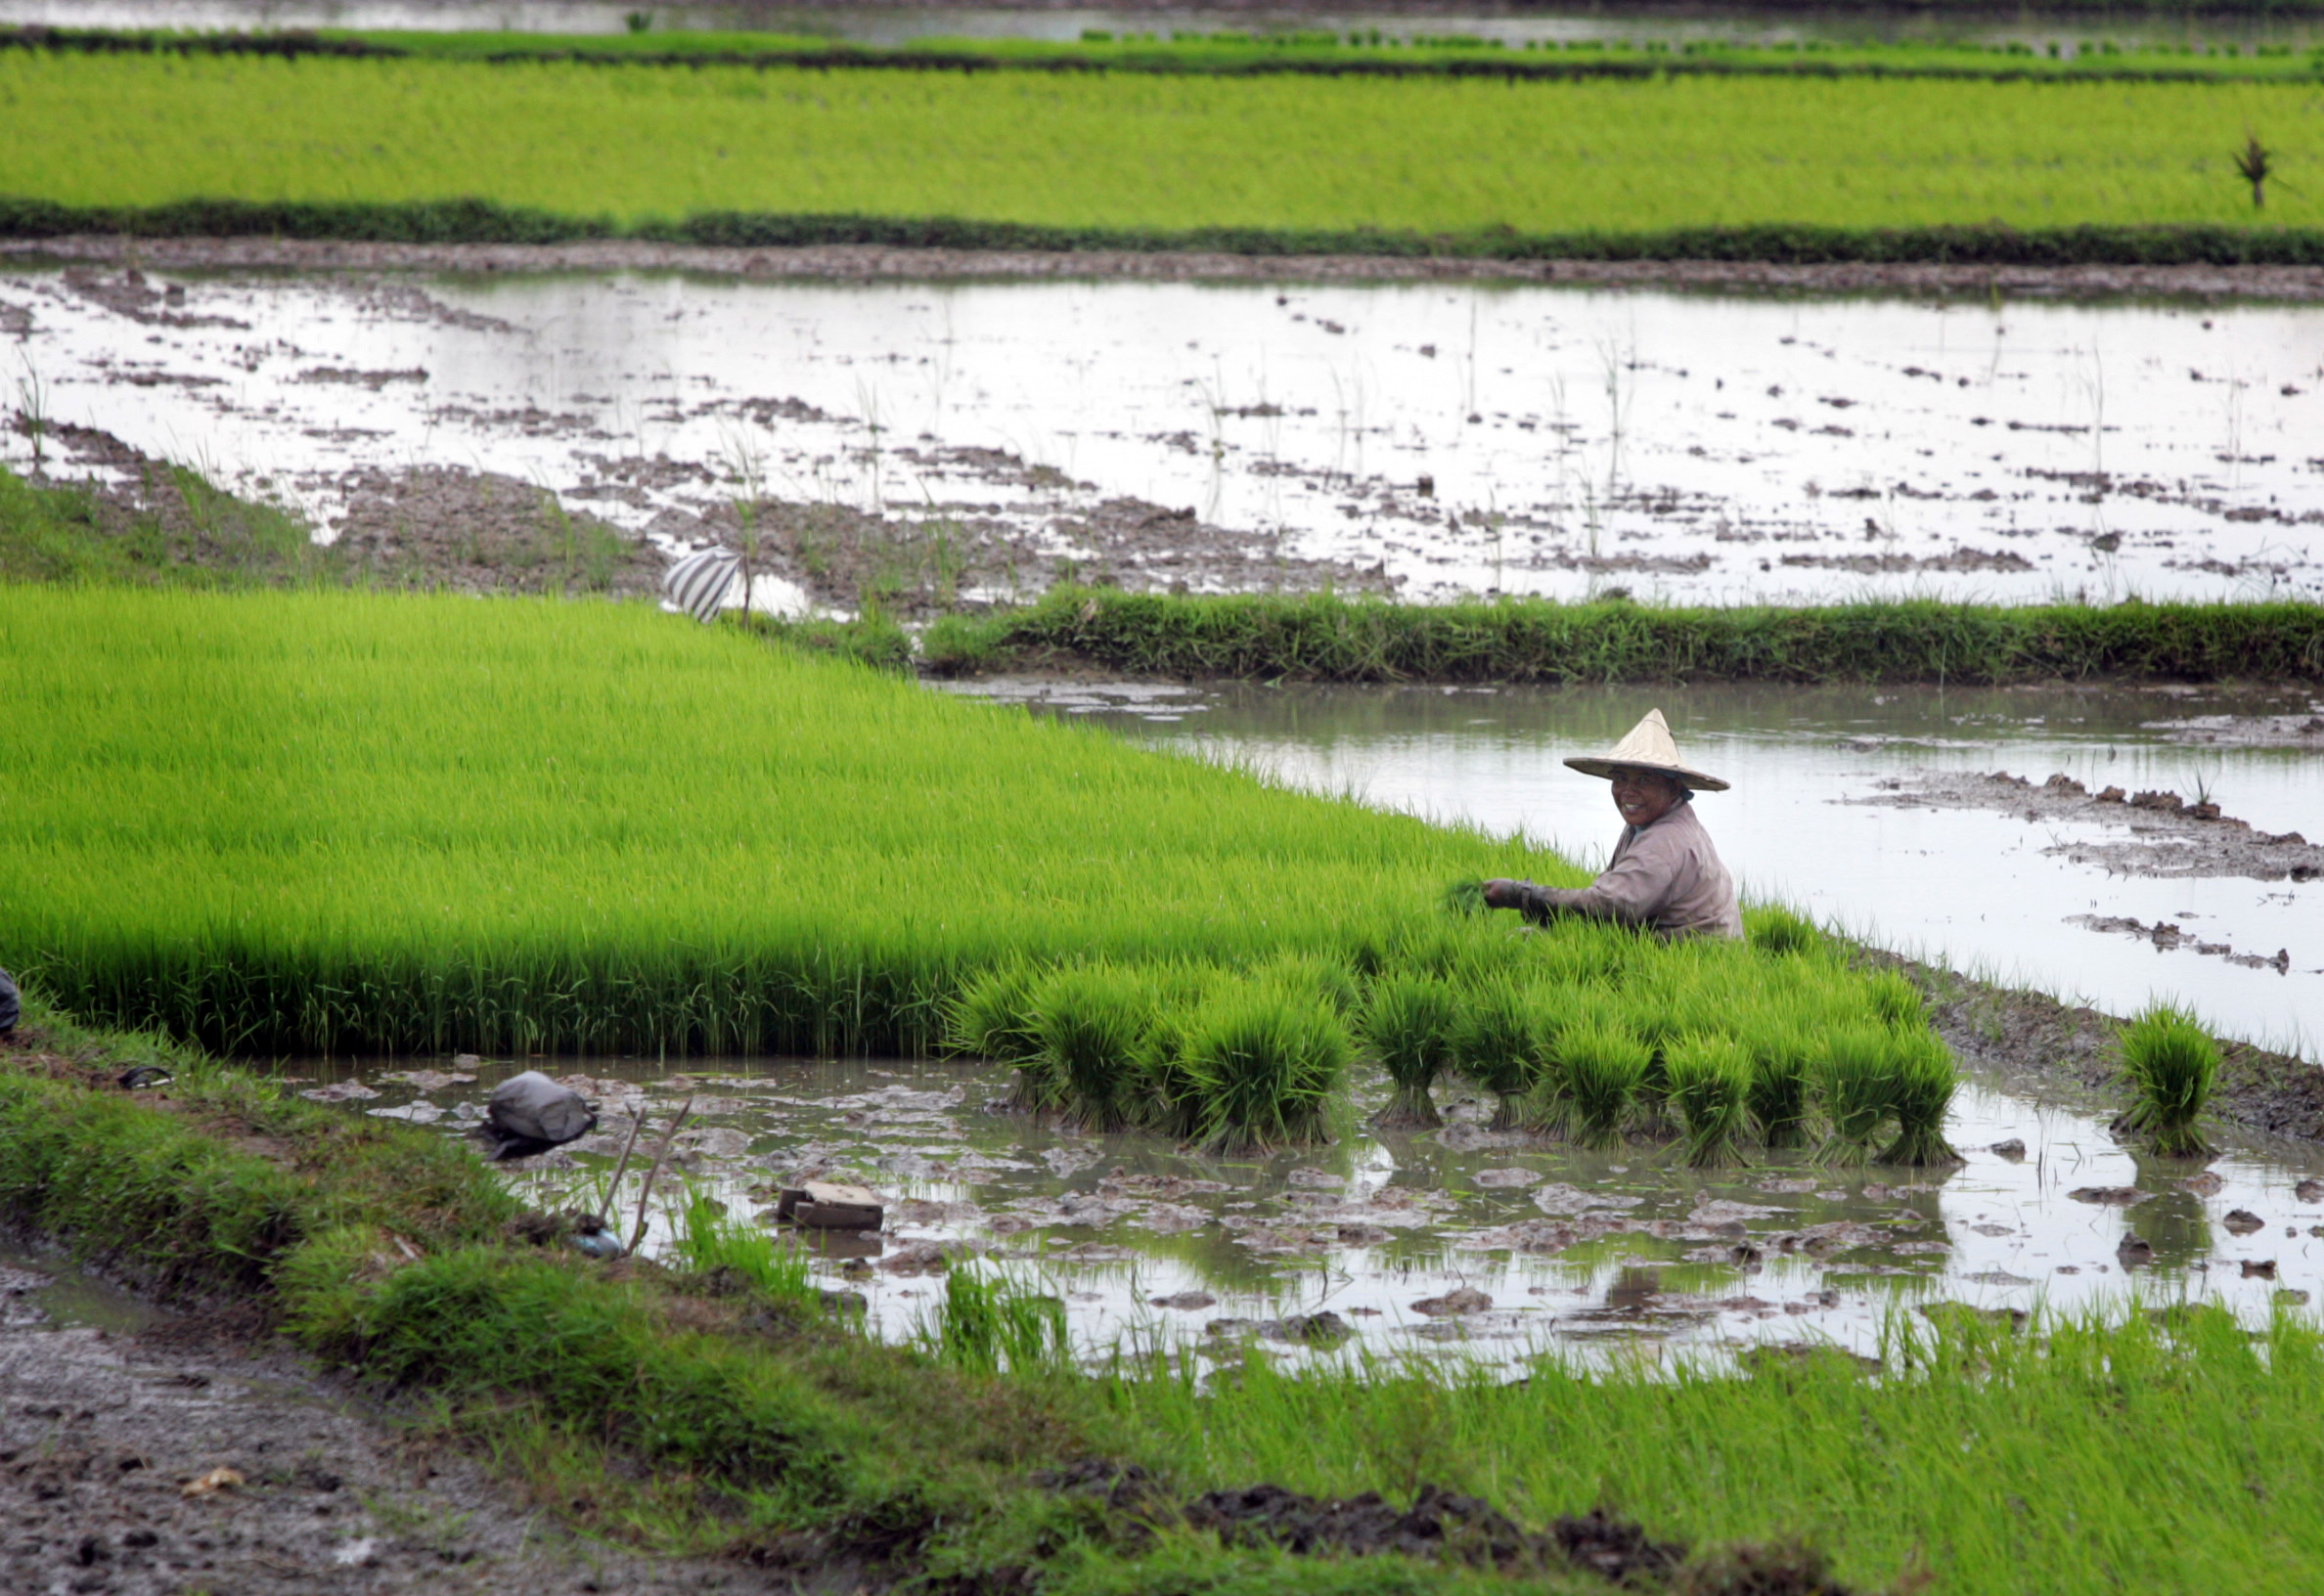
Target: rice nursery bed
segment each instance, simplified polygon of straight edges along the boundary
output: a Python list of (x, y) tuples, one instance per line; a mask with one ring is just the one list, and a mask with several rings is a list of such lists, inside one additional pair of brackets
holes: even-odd
[[(2319, 145), (2318, 101), (2309, 81), (2059, 81), (1684, 74), (1539, 81), (1452, 77), (983, 70), (840, 71), (794, 66), (607, 66), (550, 61), (504, 65), (434, 59), (183, 58), (0, 51), (0, 156), (18, 230), (109, 225), (430, 237), (547, 237), (692, 218), (702, 243), (889, 237), (886, 221), (964, 223), (934, 243), (1008, 242), (975, 227), (1053, 228), (1052, 248), (1113, 233), (1179, 238), (1244, 229), (1243, 248), (1350, 247), (1361, 233), (1493, 253), (1530, 235), (1587, 250), (1588, 237), (1760, 228), (1767, 237), (1656, 244), (1651, 251), (1940, 253), (2011, 248), (2007, 240), (1849, 242), (1881, 229), (2036, 230), (2055, 258), (2177, 258), (2168, 238), (2071, 241), (2078, 226), (2229, 229), (2201, 248), (2312, 259), (2324, 190), (2293, 182), (2269, 192), (2263, 213), (2231, 158), (2254, 136), (2289, 170)], [(173, 217), (98, 212), (198, 201)], [(455, 200), (501, 208), (465, 215)]]

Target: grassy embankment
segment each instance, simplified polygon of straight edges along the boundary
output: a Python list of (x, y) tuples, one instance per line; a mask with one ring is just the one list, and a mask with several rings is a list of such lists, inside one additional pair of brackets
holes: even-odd
[(1807, 607), (1677, 608), (1614, 601), (1568, 603), (1534, 598), (1420, 606), (1336, 596), (1187, 598), (1062, 588), (1024, 609), (941, 617), (923, 638), (923, 665), (941, 675), (1033, 666), (1088, 667), (1143, 676), (1354, 682), (1538, 682), (1834, 681), (2007, 684), (2060, 680), (2295, 681), (2324, 679), (2324, 605), (2293, 602), (1989, 606), (1907, 599)]
[[(1054, 248), (1210, 246), (1268, 253), (1323, 249), (1481, 255), (1996, 261), (2324, 260), (2324, 187), (2299, 177), (2324, 144), (2314, 67), (2266, 57), (2208, 81), (2038, 70), (2014, 76), (1718, 69), (1556, 74), (1056, 68), (1035, 63), (870, 69), (857, 51), (812, 66), (125, 54), (0, 52), (0, 231), (276, 232), (314, 237), (538, 240), (624, 234), (715, 244), (866, 242)], [(2260, 212), (2233, 161), (2253, 133), (2284, 175)]]
[[(1734, 1378), (1658, 1366), (1588, 1375), (1544, 1361), (1517, 1385), (1443, 1367), (1282, 1376), (1256, 1357), (1226, 1381), (1133, 1361), (1093, 1377), (1007, 1356), (959, 1313), (950, 1349), (876, 1347), (804, 1300), (693, 1266), (604, 1268), (520, 1240), (514, 1204), (479, 1164), (429, 1132), (302, 1102), (265, 1081), (146, 1041), (82, 1034), (34, 1007), (37, 1050), (0, 1055), (0, 1211), (145, 1279), (247, 1301), (317, 1355), (441, 1399), (435, 1423), (584, 1528), (659, 1548), (715, 1549), (793, 1567), (838, 1561), (877, 1577), (919, 1574), (958, 1592), (1367, 1592), (1605, 1589), (1549, 1562), (1515, 1578), (1376, 1559), (1300, 1558), (1178, 1528), (1174, 1507), (1203, 1490), (1271, 1483), (1324, 1495), (1378, 1488), (1401, 1505), (1424, 1483), (1481, 1494), (1530, 1527), (1601, 1506), (1698, 1550), (1676, 1589), (1756, 1594), (1819, 1586), (1736, 1579), (1734, 1543), (1807, 1541), (1854, 1586), (1937, 1592), (2298, 1591), (2324, 1574), (2324, 1441), (2309, 1417), (2324, 1395), (2324, 1336), (2288, 1316), (2253, 1340), (2226, 1316), (2200, 1310), (2018, 1335), (1960, 1314), (1899, 1336), (1889, 1378), (1868, 1381), (1848, 1358), (1775, 1359)], [(1047, 1487), (1042, 1472), (1095, 1460), (1150, 1470), (1156, 1485), (1139, 1514)], [(112, 1070), (160, 1055), (182, 1072), (158, 1099), (112, 1088)]]

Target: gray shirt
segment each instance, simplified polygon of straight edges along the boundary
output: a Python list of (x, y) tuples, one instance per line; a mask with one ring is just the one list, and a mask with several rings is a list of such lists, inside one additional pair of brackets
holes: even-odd
[(1741, 938), (1743, 933), (1735, 885), (1689, 802), (1681, 802), (1647, 827), (1626, 826), (1607, 868), (1587, 888), (1560, 889), (1520, 882), (1519, 907), (1528, 918), (1542, 924), (1561, 911), (1647, 926), (1665, 937), (1703, 935)]

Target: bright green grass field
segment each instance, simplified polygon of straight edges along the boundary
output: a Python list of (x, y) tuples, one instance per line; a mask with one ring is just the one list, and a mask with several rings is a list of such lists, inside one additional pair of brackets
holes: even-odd
[(1501, 83), (1447, 80), (929, 72), (102, 57), (12, 52), (0, 57), (0, 193), (77, 205), (138, 205), (180, 200), (398, 201), (472, 197), (575, 215), (672, 219), (706, 210), (963, 218), (1077, 227), (1582, 231), (1774, 223), (1838, 226), (2253, 223), (2256, 214), (2229, 155), (2256, 132), (2280, 157), (2265, 224), (2324, 224), (2324, 181), (2311, 176), (2324, 150), (2324, 89), (2312, 84), (2064, 84), (1681, 76), (1659, 82)]
[(326, 1048), (912, 1049), (931, 1042), (961, 972), (1014, 954), (1225, 960), (1285, 949), (1346, 950), (1418, 920), (1437, 924), (1451, 880), (1502, 873), (1580, 880), (1549, 854), (1265, 785), (1248, 776), (782, 648), (638, 605), (296, 592), (243, 595), (0, 586), (0, 964), (37, 977), (68, 1010), (117, 1023), (156, 1024), (230, 1051)]

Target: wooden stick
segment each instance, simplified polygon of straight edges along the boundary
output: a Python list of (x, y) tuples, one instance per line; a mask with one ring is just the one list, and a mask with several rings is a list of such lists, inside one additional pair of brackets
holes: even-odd
[(626, 1171), (626, 1167), (643, 1127), (644, 1115), (642, 1107), (632, 1107), (630, 1111), (633, 1122), (632, 1128), (616, 1166), (605, 1198), (605, 1213), (597, 1217), (609, 1227), (610, 1215), (617, 1211), (619, 1182)]
[(642, 1190), (635, 1229), (628, 1251), (634, 1255), (645, 1236), (648, 1221), (647, 1210), (654, 1184), (672, 1149), (675, 1137), (691, 1111), (693, 1095), (690, 1093), (663, 1137)]

